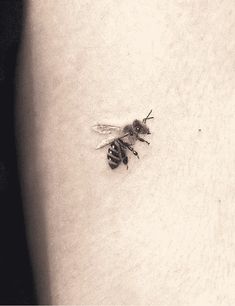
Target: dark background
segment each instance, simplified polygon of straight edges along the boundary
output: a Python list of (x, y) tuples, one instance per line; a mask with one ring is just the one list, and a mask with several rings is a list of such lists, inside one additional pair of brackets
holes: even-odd
[(17, 166), (16, 141), (15, 141), (14, 118), (15, 94), (15, 73), (17, 56), (20, 43), (24, 10), (23, 0), (0, 0), (0, 304), (37, 304), (35, 288), (26, 237), (21, 194)]

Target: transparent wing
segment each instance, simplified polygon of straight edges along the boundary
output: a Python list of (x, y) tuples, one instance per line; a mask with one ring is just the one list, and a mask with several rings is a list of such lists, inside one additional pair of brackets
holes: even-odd
[(112, 143), (115, 139), (119, 138), (120, 139), (127, 137), (129, 134), (127, 133), (123, 135), (118, 137), (112, 136), (109, 137), (103, 140), (102, 141), (101, 143), (97, 145), (96, 149), (99, 149), (104, 147)]
[(110, 125), (104, 124), (98, 124), (93, 126), (92, 125), (92, 129), (97, 132), (101, 134), (110, 134), (115, 133), (117, 134), (121, 132), (121, 127), (117, 126)]
[(111, 125), (105, 124), (97, 124), (93, 126), (92, 125), (92, 129), (100, 134), (109, 135), (108, 137), (104, 139), (97, 145), (96, 149), (99, 149), (104, 147), (112, 143), (115, 139), (119, 138), (123, 138), (129, 135), (127, 134), (123, 135), (123, 131), (122, 127), (118, 126)]
[(96, 149), (100, 149), (108, 145), (114, 141), (117, 137), (111, 136), (113, 137), (109, 137), (105, 139), (104, 139), (97, 145)]

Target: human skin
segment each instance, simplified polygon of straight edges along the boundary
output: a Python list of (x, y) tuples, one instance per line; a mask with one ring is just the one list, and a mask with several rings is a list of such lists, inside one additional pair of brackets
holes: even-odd
[[(181, 306), (234, 305), (235, 301), (235, 204), (235, 154), (235, 98), (234, 90), (235, 76), (235, 0), (180, 0), (137, 0), (101, 0), (97, 1), (59, 0), (35, 0), (26, 2), (25, 24), (18, 73), (18, 88), (19, 96), (16, 115), (23, 192), (28, 232), (39, 295), (41, 303), (64, 304), (140, 305)], [(151, 108), (156, 119), (147, 122), (152, 134), (145, 137), (152, 144), (136, 143), (135, 150), (141, 155), (139, 160), (129, 152), (129, 171), (123, 165), (114, 170), (109, 169), (106, 158), (106, 149), (98, 150), (93, 149), (103, 138), (90, 129), (96, 122), (123, 125), (146, 116)]]

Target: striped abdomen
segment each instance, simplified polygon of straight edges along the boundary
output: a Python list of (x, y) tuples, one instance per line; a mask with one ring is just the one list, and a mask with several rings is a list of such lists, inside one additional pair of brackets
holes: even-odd
[(109, 165), (110, 166), (112, 170), (113, 169), (117, 168), (120, 164), (121, 162), (125, 162), (123, 163), (126, 164), (127, 157), (125, 151), (125, 150), (121, 144), (123, 143), (118, 139), (116, 139), (116, 140), (112, 142), (108, 150), (107, 156)]

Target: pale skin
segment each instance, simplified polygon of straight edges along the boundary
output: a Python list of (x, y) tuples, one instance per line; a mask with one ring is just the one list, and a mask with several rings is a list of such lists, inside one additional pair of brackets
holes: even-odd
[[(25, 26), (18, 72), (18, 102), (16, 113), (22, 186), (28, 233), (40, 303), (90, 305), (228, 306), (235, 304), (235, 202), (235, 153), (235, 94), (234, 90), (235, 78), (235, 6), (233, 0), (194, 1), (162, 0), (101, 0), (97, 1), (73, 0), (31, 0), (26, 3)], [(130, 124), (134, 119), (141, 119), (153, 108), (154, 119), (147, 122), (152, 134), (144, 137), (151, 145), (137, 141), (134, 148), (139, 154), (139, 160), (129, 152), (129, 170), (123, 165), (114, 170), (109, 169), (106, 158), (106, 149), (94, 150), (101, 137), (90, 129), (97, 122), (118, 125)]]

